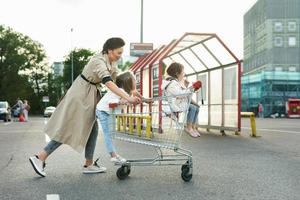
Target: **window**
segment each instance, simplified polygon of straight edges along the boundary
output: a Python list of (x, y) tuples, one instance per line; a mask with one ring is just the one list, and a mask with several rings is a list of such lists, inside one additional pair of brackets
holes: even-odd
[(283, 71), (282, 67), (275, 67), (275, 71), (279, 71), (277, 72)]
[(283, 30), (283, 23), (281, 22), (275, 22), (274, 25), (274, 31), (277, 32), (282, 32)]
[(288, 22), (288, 31), (291, 32), (295, 32), (297, 28), (297, 26), (296, 22)]
[(138, 74), (136, 74), (136, 83), (139, 84), (140, 82), (140, 75)]
[(293, 37), (289, 37), (288, 40), (288, 45), (291, 47), (295, 47), (296, 45), (296, 37), (292, 36)]
[(153, 68), (153, 78), (154, 80), (158, 78), (158, 68)]
[(282, 47), (283, 45), (283, 38), (278, 36), (274, 38), (274, 46), (277, 47)]
[(291, 66), (290, 68), (289, 66), (289, 71), (292, 72), (296, 72), (296, 67), (295, 66)]

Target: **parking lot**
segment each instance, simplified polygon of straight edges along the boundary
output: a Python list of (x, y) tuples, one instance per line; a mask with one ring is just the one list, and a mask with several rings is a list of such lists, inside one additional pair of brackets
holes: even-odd
[[(42, 148), (46, 143), (46, 138), (43, 132), (43, 127), (47, 120), (41, 117), (33, 117), (28, 123), (10, 122), (0, 122), (0, 199), (40, 199), (46, 199), (48, 194), (56, 194), (62, 199), (193, 199), (235, 199), (239, 200), (243, 199), (298, 200), (300, 196), (299, 188), (300, 182), (300, 132), (299, 119), (256, 119), (258, 135), (262, 137), (254, 138), (249, 137), (250, 129), (249, 119), (242, 118), (242, 134), (238, 136), (228, 132), (226, 137), (218, 133), (205, 133), (199, 138), (192, 138), (185, 134), (182, 138), (182, 146), (192, 151), (194, 164), (193, 179), (188, 183), (181, 180), (180, 173), (180, 167), (176, 166), (164, 167), (136, 167), (131, 169), (131, 174), (126, 180), (120, 181), (116, 176), (117, 168), (110, 163), (108, 155), (105, 150), (101, 133), (97, 144), (96, 155), (101, 157), (101, 163), (107, 167), (107, 173), (92, 175), (84, 175), (81, 171), (84, 156), (75, 152), (69, 147), (65, 145), (59, 148), (48, 160), (46, 170), (47, 178), (39, 178), (30, 166), (28, 158)], [(119, 153), (126, 158), (143, 158), (153, 156), (155, 151), (150, 147), (117, 141), (115, 143)]]

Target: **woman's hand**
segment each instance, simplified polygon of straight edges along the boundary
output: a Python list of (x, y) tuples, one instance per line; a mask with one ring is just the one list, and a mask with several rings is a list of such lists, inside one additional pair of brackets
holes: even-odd
[(129, 103), (134, 104), (138, 104), (142, 102), (140, 98), (138, 97), (129, 97), (128, 100)]
[(149, 98), (142, 98), (142, 102), (148, 103), (149, 104), (154, 102), (153, 99)]
[(119, 103), (120, 105), (124, 105), (128, 104), (128, 101), (127, 100), (122, 98)]

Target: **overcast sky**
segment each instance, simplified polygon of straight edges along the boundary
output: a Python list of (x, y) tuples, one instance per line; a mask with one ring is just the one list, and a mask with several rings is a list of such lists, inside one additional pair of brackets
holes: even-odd
[[(63, 57), (70, 51), (71, 46), (81, 48), (88, 48), (95, 51), (101, 50), (103, 44), (107, 38), (117, 36), (122, 37), (126, 42), (125, 51), (124, 56), (129, 55), (129, 42), (140, 42), (140, 0), (28, 0), (0, 0), (0, 24), (12, 27), (15, 30), (27, 35), (43, 44), (50, 62), (63, 60)], [(168, 44), (173, 38), (178, 38), (186, 32), (194, 32), (217, 33), (240, 59), (243, 55), (243, 16), (257, 0), (148, 0), (144, 0), (144, 42), (149, 42), (154, 43), (154, 48), (162, 44)], [(75, 29), (71, 35), (71, 28)]]

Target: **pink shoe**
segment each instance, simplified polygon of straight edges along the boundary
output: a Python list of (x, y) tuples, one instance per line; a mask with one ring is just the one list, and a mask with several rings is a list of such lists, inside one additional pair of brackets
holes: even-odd
[(195, 138), (199, 136), (192, 130), (188, 130), (190, 129), (185, 128), (185, 132), (187, 132), (190, 136)]

